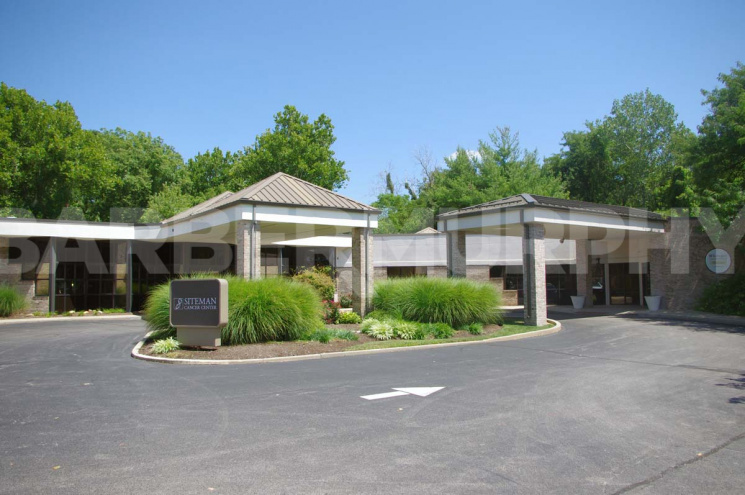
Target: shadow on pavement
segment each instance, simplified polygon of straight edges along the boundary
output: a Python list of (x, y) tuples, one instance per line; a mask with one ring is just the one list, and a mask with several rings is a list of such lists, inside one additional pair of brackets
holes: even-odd
[(647, 323), (653, 323), (658, 325), (683, 327), (690, 330), (706, 332), (721, 332), (745, 336), (745, 327), (697, 321), (670, 319), (651, 316), (629, 315), (620, 314), (612, 317), (632, 320)]
[[(716, 386), (731, 388), (735, 390), (745, 390), (745, 374), (741, 374), (739, 378), (727, 378), (725, 383), (720, 383)], [(729, 403), (736, 404), (745, 404), (745, 396), (737, 396), (729, 399)]]

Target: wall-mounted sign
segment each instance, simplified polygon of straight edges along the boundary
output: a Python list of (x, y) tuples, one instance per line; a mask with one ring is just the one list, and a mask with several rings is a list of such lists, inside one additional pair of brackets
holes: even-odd
[(170, 321), (172, 326), (177, 328), (192, 327), (221, 328), (228, 324), (228, 290), (227, 281), (223, 279), (187, 279), (185, 280), (175, 280), (171, 282), (170, 293), (171, 297), (170, 304)]
[(708, 252), (705, 259), (706, 266), (711, 272), (719, 274), (724, 273), (731, 267), (731, 257), (729, 253), (722, 249), (716, 248)]

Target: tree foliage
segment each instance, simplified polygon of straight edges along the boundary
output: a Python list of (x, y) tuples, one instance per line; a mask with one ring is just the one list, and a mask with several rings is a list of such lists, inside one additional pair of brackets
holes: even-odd
[(564, 198), (566, 194), (560, 179), (544, 171), (539, 162), (536, 151), (529, 151), (521, 148), (518, 134), (512, 132), (508, 127), (498, 128), (489, 134), (489, 141), (481, 141), (477, 152), (459, 148), (453, 156), (445, 158), (445, 168), (433, 166), (431, 160), (419, 154), (416, 159), (422, 167), (422, 176), (418, 182), (418, 191), (414, 191), (412, 185), (408, 184), (409, 195), (397, 194), (389, 185), (373, 204), (382, 210), (378, 231), (382, 233), (406, 233), (415, 232), (427, 226), (434, 226), (434, 216), (444, 210), (456, 209), (526, 192)]
[(185, 163), (181, 155), (161, 138), (144, 132), (133, 132), (122, 129), (83, 130), (72, 106), (66, 102), (57, 102), (51, 105), (35, 99), (24, 90), (12, 88), (3, 83), (0, 87), (0, 213), (52, 219), (58, 218), (100, 221), (159, 221), (204, 200), (228, 190), (236, 191), (277, 172), (282, 171), (329, 189), (341, 188), (348, 180), (343, 161), (336, 160), (331, 146), (335, 140), (330, 119), (322, 114), (314, 122), (290, 105), (275, 116), (275, 127), (256, 137), (254, 144), (234, 153), (217, 148), (196, 155)]
[(537, 152), (521, 149), (518, 133), (513, 133), (509, 127), (499, 127), (489, 135), (489, 141), (481, 141), (477, 153), (469, 152), (460, 147), (454, 157), (445, 158), (446, 167), (435, 172), (431, 182), (421, 192), (420, 196), (425, 203), (438, 212), (443, 209), (456, 209), (526, 192), (541, 195), (560, 197), (566, 196), (561, 180), (545, 172), (538, 161)]
[(698, 128), (699, 135), (692, 152), (692, 168), (697, 197), (701, 206), (712, 207), (723, 223), (728, 224), (738, 215), (740, 210), (745, 204), (745, 65), (738, 62), (729, 74), (719, 74), (719, 81), (724, 85), (711, 91), (702, 91), (705, 99), (703, 104), (709, 106), (709, 111)]
[(77, 200), (82, 206), (86, 201), (84, 185), (88, 185), (95, 176), (92, 165), (100, 158), (100, 150), (97, 146), (86, 147), (91, 141), (85, 134), (71, 105), (66, 102), (56, 102), (52, 106), (43, 101), (37, 101), (24, 90), (12, 88), (2, 83), (0, 87), (0, 201), (3, 206), (26, 209), (43, 218), (56, 218), (65, 206), (69, 206)]
[(334, 126), (326, 115), (322, 114), (314, 121), (310, 122), (309, 117), (298, 111), (294, 106), (286, 105), (283, 110), (274, 116), (275, 126), (273, 130), (268, 129), (257, 137), (253, 145), (246, 148), (235, 157), (235, 163), (230, 172), (230, 183), (236, 191), (278, 172), (283, 172), (331, 190), (339, 189), (346, 184), (348, 177), (343, 161), (337, 160), (331, 147), (336, 139), (333, 133)]
[(676, 167), (685, 167), (687, 149), (694, 137), (692, 132), (679, 122), (673, 105), (660, 96), (646, 91), (630, 94), (614, 102), (610, 114), (602, 120), (586, 123), (586, 130), (565, 133), (562, 144), (563, 150), (547, 160), (547, 168), (565, 181), (568, 192), (573, 199), (644, 208), (652, 210), (663, 210), (684, 200), (678, 197), (681, 193), (675, 182), (681, 178), (681, 169), (673, 176)]

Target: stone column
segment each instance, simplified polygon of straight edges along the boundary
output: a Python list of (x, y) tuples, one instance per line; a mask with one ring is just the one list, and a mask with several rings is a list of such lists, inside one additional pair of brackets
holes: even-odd
[(352, 228), (352, 288), (353, 308), (360, 316), (364, 316), (370, 309), (373, 289), (374, 274), (373, 267), (373, 240), (370, 228)]
[(590, 240), (576, 240), (576, 266), (577, 288), (577, 295), (585, 296), (585, 300), (584, 307), (593, 307), (592, 272), (592, 261), (590, 251)]
[(10, 282), (10, 276), (11, 272), (9, 263), (10, 239), (6, 237), (0, 237), (0, 281), (5, 282)]
[(667, 305), (666, 296), (666, 287), (668, 278), (670, 274), (669, 256), (669, 252), (667, 244), (667, 234), (658, 234), (652, 238), (648, 252), (649, 265), (650, 289), (652, 296), (663, 296), (660, 309), (665, 309)]
[(261, 275), (261, 256), (260, 252), (261, 240), (260, 222), (240, 220), (236, 224), (236, 275), (248, 279), (258, 279)]
[(462, 231), (456, 231), (447, 233), (447, 252), (448, 276), (453, 277), (467, 277), (466, 252), (466, 233)]
[(542, 224), (525, 224), (523, 239), (523, 275), (524, 297), (524, 318), (527, 325), (540, 326), (547, 324), (546, 288), (545, 276), (545, 248), (544, 244), (545, 230)]

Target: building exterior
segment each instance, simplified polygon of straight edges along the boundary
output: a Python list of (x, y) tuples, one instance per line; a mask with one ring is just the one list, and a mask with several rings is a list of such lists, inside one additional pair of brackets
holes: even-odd
[(31, 311), (65, 311), (115, 307), (134, 312), (142, 308), (149, 289), (174, 277), (193, 272), (227, 272), (250, 278), (289, 275), (305, 266), (328, 265), (335, 268), (339, 295), (352, 294), (355, 309), (363, 314), (368, 310), (373, 281), (391, 277), (421, 276), (434, 277), (461, 276), (492, 283), (503, 292), (504, 305), (523, 305), (540, 325), (548, 304), (572, 304), (571, 296), (585, 295), (585, 305), (643, 305), (645, 296), (661, 296), (664, 308), (690, 308), (706, 286), (734, 272), (734, 263), (715, 274), (705, 261), (717, 247), (734, 258), (732, 246), (715, 245), (696, 219), (680, 218), (666, 219), (647, 211), (522, 194), (438, 216), (437, 228), (406, 235), (374, 235), (379, 210), (280, 172), (237, 193), (226, 192), (157, 224), (124, 224), (0, 218), (0, 281), (17, 286), (28, 298)]

